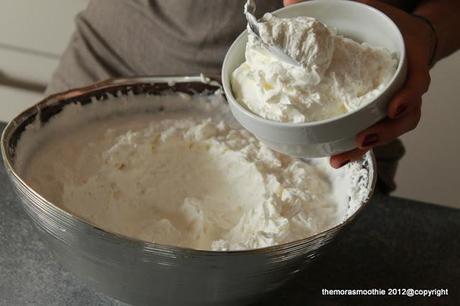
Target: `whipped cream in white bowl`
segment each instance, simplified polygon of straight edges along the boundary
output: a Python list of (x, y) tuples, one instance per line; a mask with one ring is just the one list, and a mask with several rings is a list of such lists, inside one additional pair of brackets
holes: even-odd
[[(259, 42), (245, 32), (240, 35), (228, 51), (223, 65), (222, 78), (224, 88), (232, 113), (240, 123), (268, 146), (276, 151), (298, 157), (325, 157), (351, 150), (356, 147), (356, 134), (386, 117), (388, 103), (405, 82), (407, 67), (404, 40), (398, 28), (393, 21), (380, 11), (363, 4), (350, 1), (330, 0), (326, 1), (308, 1), (284, 8), (265, 16), (261, 35), (263, 40), (269, 43), (275, 42), (304, 65), (304, 69), (273, 61), (263, 50)], [(292, 41), (301, 41), (307, 35), (304, 45)], [(309, 31), (301, 31), (302, 27)]]

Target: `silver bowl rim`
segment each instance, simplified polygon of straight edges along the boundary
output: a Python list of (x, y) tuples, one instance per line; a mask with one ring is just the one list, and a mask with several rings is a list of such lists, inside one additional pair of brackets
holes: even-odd
[(254, 249), (218, 251), (196, 249), (156, 243), (146, 241), (134, 238), (121, 234), (107, 231), (83, 218), (72, 214), (64, 209), (47, 200), (43, 196), (28, 185), (13, 168), (14, 162), (7, 149), (12, 136), (18, 126), (28, 118), (36, 116), (41, 108), (61, 103), (71, 98), (74, 98), (97, 91), (123, 86), (164, 83), (168, 84), (175, 83), (202, 83), (223, 89), (218, 77), (210, 78), (202, 74), (198, 76), (145, 76), (110, 79), (95, 83), (89, 86), (73, 89), (60, 93), (54, 94), (44, 99), (23, 111), (10, 121), (4, 129), (1, 138), (1, 151), (5, 167), (9, 175), (11, 180), (16, 180), (50, 209), (80, 225), (102, 233), (112, 239), (119, 239), (133, 243), (142, 246), (142, 250), (162, 250), (171, 253), (187, 253), (191, 255), (216, 256), (231, 255), (270, 254), (304, 245), (336, 232), (343, 227), (350, 224), (365, 208), (374, 194), (377, 177), (375, 156), (372, 151), (368, 152), (366, 156), (371, 172), (372, 179), (368, 181), (369, 193), (366, 199), (362, 202), (360, 207), (344, 221), (326, 230), (305, 238), (277, 245)]

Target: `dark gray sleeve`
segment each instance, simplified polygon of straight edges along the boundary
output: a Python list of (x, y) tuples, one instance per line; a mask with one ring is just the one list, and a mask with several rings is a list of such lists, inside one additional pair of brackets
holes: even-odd
[(58, 66), (46, 90), (46, 95), (64, 91), (74, 88), (85, 86), (97, 81), (102, 80), (116, 76), (118, 74), (113, 68), (102, 65), (98, 57), (88, 45), (82, 37), (81, 33), (77, 30), (73, 35), (71, 40), (67, 48), (61, 58)]
[[(246, 24), (242, 11), (245, 0), (129, 0), (94, 0), (89, 3), (88, 8), (76, 18), (76, 31), (48, 87), (47, 94), (85, 85), (108, 78), (138, 75), (196, 75), (202, 73), (219, 76), (223, 59), (231, 43), (245, 28)], [(272, 11), (282, 6), (282, 0), (263, 0), (258, 7), (261, 12)]]
[[(115, 77), (128, 76), (136, 74), (117, 51), (118, 47), (115, 41), (118, 34), (120, 40), (126, 39), (125, 37), (128, 33), (118, 30), (124, 25), (116, 22), (129, 22), (130, 18), (130, 10), (125, 8), (124, 1), (115, 1), (99, 0), (97, 1), (91, 1), (87, 8), (76, 17), (76, 29), (70, 41), (68, 46), (64, 52), (47, 88), (46, 94), (50, 94), (67, 90), (73, 88), (85, 86), (95, 82)], [(120, 16), (119, 21), (115, 16)]]

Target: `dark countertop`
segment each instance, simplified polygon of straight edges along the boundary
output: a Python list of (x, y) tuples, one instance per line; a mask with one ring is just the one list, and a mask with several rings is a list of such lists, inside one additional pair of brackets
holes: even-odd
[[(258, 305), (406, 305), (460, 305), (460, 210), (442, 207), (388, 196), (376, 195), (368, 206), (347, 231), (342, 234), (317, 261), (281, 289), (266, 297)], [(37, 231), (26, 215), (7, 177), (1, 160), (0, 171), (0, 305), (124, 305), (88, 287), (58, 264), (42, 242)], [(406, 288), (421, 289), (448, 289), (449, 296), (433, 297), (327, 297), (321, 295), (321, 288), (334, 289), (354, 289), (391, 288), (402, 289)], [(0, 122), (0, 131), (5, 126)]]

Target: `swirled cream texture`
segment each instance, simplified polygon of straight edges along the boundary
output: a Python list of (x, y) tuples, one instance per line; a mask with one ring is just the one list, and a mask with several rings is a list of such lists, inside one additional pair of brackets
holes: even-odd
[[(253, 112), (264, 118), (276, 121), (297, 123), (310, 122), (331, 118), (362, 107), (379, 95), (395, 74), (398, 61), (387, 49), (371, 46), (366, 43), (360, 43), (336, 34), (335, 31), (311, 17), (279, 18), (267, 13), (261, 22), (260, 31), (261, 41), (250, 32), (246, 49), (246, 61), (232, 73), (232, 90), (237, 101)], [(277, 45), (302, 65), (294, 66), (278, 60), (263, 46), (267, 44)]]
[[(110, 231), (153, 242), (199, 249), (224, 250), (250, 249), (264, 247), (304, 238), (333, 226), (337, 221), (337, 204), (332, 198), (331, 186), (320, 170), (314, 166), (273, 152), (244, 130), (230, 128), (223, 122), (215, 122), (210, 119), (165, 119), (158, 122), (150, 122), (145, 119), (133, 117), (135, 123), (115, 121), (90, 125), (72, 135), (72, 141), (58, 139), (42, 150), (32, 162), (27, 181), (34, 187), (72, 213)], [(53, 185), (60, 186), (58, 193), (48, 188)]]
[(70, 104), (43, 126), (38, 119), (27, 127), (19, 142), (15, 159), (15, 168), (31, 188), (50, 202), (104, 230), (151, 242), (207, 250), (235, 250), (261, 248), (305, 238), (328, 229), (343, 222), (359, 208), (369, 195), (370, 172), (360, 163), (353, 163), (339, 170), (331, 169), (327, 159), (302, 161), (272, 151), (235, 122), (221, 95), (192, 96), (178, 94), (162, 96), (127, 96), (101, 102), (96, 100), (87, 105)]

